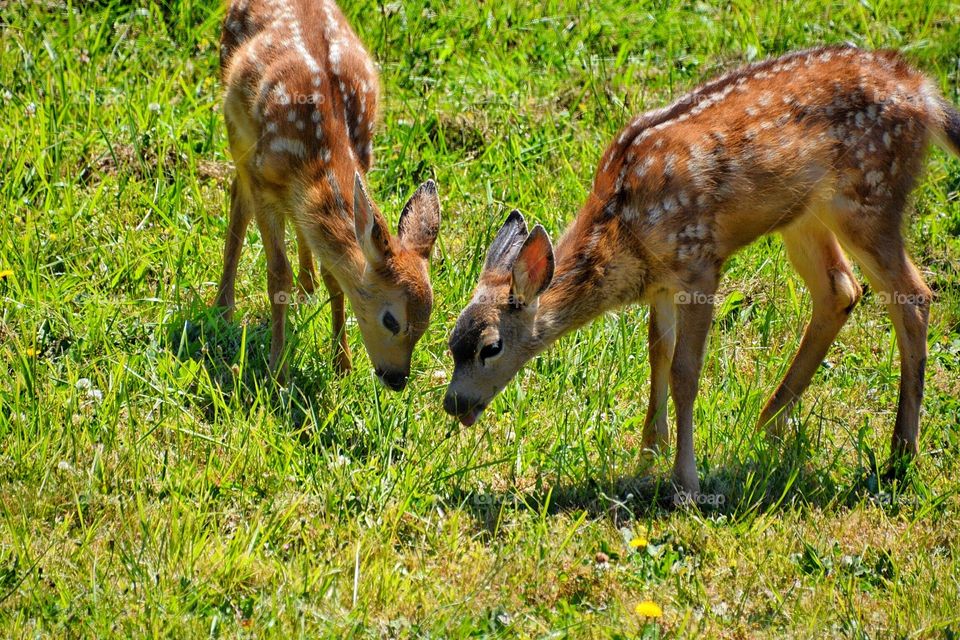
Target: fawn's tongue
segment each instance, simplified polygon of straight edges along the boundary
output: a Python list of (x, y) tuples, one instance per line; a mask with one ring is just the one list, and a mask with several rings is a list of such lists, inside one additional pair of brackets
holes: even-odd
[(475, 410), (472, 410), (468, 413), (460, 416), (459, 419), (462, 425), (468, 427), (473, 425), (477, 420), (479, 416), (479, 412)]

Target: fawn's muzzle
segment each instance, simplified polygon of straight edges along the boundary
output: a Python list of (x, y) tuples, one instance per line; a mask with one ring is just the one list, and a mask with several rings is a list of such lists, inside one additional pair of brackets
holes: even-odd
[(480, 401), (466, 399), (456, 393), (448, 391), (444, 400), (444, 410), (450, 415), (457, 418), (464, 426), (472, 426), (486, 406)]
[(384, 371), (377, 368), (376, 373), (380, 381), (389, 389), (395, 391), (402, 391), (406, 386), (408, 378), (408, 373), (397, 371)]

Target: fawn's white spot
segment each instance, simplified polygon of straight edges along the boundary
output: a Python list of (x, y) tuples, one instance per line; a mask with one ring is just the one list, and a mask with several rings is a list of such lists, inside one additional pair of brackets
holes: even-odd
[(638, 178), (642, 178), (649, 170), (653, 163), (653, 157), (647, 157), (643, 162), (639, 163), (635, 169), (635, 173)]
[(282, 137), (277, 137), (272, 139), (269, 147), (271, 151), (278, 152), (284, 152), (299, 157), (305, 157), (305, 147), (302, 141), (294, 139)]
[(670, 177), (674, 173), (676, 166), (677, 158), (676, 154), (672, 153), (667, 153), (664, 159), (663, 173), (665, 177)]
[(667, 211), (664, 207), (662, 203), (657, 203), (648, 208), (647, 213), (648, 220), (652, 223), (656, 223), (659, 222)]
[(343, 53), (342, 42), (338, 39), (331, 42), (329, 50), (329, 61), (335, 73), (340, 74), (341, 70), (341, 64)]
[(866, 174), (865, 179), (866, 183), (872, 187), (877, 187), (882, 183), (884, 176), (882, 172), (878, 170), (872, 170)]

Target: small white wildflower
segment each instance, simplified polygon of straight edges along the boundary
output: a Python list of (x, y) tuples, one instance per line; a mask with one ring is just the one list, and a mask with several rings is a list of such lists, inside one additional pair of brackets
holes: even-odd
[(162, 109), (160, 104), (155, 102), (151, 102), (148, 106), (148, 110), (152, 112), (158, 112)]

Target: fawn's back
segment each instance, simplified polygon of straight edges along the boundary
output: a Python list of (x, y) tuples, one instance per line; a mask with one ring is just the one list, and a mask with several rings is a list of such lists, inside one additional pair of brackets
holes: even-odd
[(221, 72), (226, 89), (225, 112), (234, 157), (239, 168), (269, 183), (282, 184), (312, 165), (324, 167), (345, 156), (354, 160), (364, 172), (372, 162), (371, 138), (376, 116), (378, 85), (374, 64), (335, 3), (328, 0), (242, 0), (231, 3), (221, 42)]
[(883, 234), (900, 225), (899, 215), (919, 173), (930, 134), (944, 131), (941, 121), (951, 113), (928, 80), (892, 52), (867, 52), (847, 46), (804, 51), (744, 68), (701, 87), (669, 107), (639, 115), (606, 150), (596, 177), (593, 193), (606, 202), (612, 192), (622, 221), (633, 230), (625, 238), (641, 241), (635, 249), (648, 257), (651, 251), (671, 273), (722, 260), (760, 235), (782, 228), (804, 214), (825, 212), (824, 221), (842, 235)]

